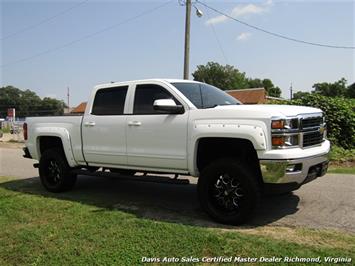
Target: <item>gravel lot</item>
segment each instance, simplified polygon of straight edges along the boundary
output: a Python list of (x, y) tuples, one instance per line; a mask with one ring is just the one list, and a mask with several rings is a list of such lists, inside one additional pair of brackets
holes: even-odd
[[(144, 217), (162, 220), (184, 222), (215, 227), (224, 227), (221, 225), (212, 223), (206, 215), (200, 210), (196, 194), (196, 179), (190, 178), (192, 184), (184, 185), (142, 182), (109, 178), (81, 176), (75, 190), (63, 196), (71, 200), (83, 201), (83, 197), (92, 197), (93, 200), (87, 201), (90, 205), (99, 201), (118, 209), (133, 212)], [(251, 226), (266, 225), (301, 226), (316, 228), (333, 228), (355, 233), (355, 175), (329, 174), (308, 184), (290, 195), (264, 197), (257, 212), (256, 217), (249, 225)], [(28, 189), (40, 194), (45, 193), (40, 185), (37, 177), (39, 173), (32, 166), (35, 161), (23, 158), (21, 149), (12, 145), (0, 144), (0, 176), (14, 176), (17, 180), (9, 182), (22, 182), (27, 185)], [(53, 197), (59, 197), (52, 193)]]

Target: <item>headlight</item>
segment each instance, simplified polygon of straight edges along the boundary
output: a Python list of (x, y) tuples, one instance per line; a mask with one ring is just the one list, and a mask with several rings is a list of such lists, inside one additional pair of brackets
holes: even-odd
[(287, 148), (299, 146), (299, 119), (294, 117), (291, 118), (279, 119), (277, 119), (271, 120), (272, 142), (272, 147), (277, 149), (278, 148)]
[(298, 118), (292, 118), (290, 119), (284, 119), (272, 120), (271, 123), (271, 128), (274, 130), (281, 130), (298, 129), (299, 127), (299, 122)]
[(274, 129), (284, 129), (285, 124), (285, 120), (273, 120), (271, 123), (271, 128)]
[(272, 146), (275, 148), (284, 148), (288, 147), (297, 146), (299, 145), (299, 135), (297, 134), (293, 134), (295, 135), (277, 135), (272, 136)]

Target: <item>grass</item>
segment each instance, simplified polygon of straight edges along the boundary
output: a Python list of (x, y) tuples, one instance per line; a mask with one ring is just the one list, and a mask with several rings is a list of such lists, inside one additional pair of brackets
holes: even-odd
[(331, 166), (328, 170), (327, 172), (329, 173), (346, 174), (351, 174), (355, 175), (355, 167), (345, 167)]
[(12, 143), (24, 143), (24, 141), (22, 140), (11, 139), (7, 142)]
[(4, 133), (10, 133), (10, 127), (4, 127), (0, 129), (1, 132)]
[(355, 149), (345, 149), (341, 147), (337, 146), (332, 146), (329, 155), (330, 162), (330, 166), (328, 170), (328, 173), (351, 174), (355, 174)]
[[(66, 199), (44, 192), (38, 193), (39, 187), (29, 191), (22, 181), (14, 181), (10, 178), (0, 177), (0, 265), (117, 265), (134, 265), (141, 264), (142, 257), (188, 257), (192, 256), (198, 258), (219, 256), (230, 257), (273, 257), (295, 256), (302, 257), (351, 257), (354, 261), (355, 235), (337, 231), (265, 226), (254, 228), (234, 227), (225, 229), (194, 225), (179, 222), (147, 219), (139, 216), (132, 212), (116, 209), (114, 205), (107, 204), (89, 204), (87, 200), (77, 199)], [(285, 262), (277, 265), (287, 265)]]

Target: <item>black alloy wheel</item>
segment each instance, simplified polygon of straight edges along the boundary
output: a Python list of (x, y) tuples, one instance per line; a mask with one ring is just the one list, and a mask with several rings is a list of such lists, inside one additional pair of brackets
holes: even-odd
[(198, 194), (200, 203), (202, 207), (212, 218), (218, 222), (226, 224), (231, 224), (235, 225), (244, 223), (251, 218), (259, 200), (260, 194), (259, 186), (255, 175), (251, 169), (248, 169), (248, 165), (235, 158), (225, 158), (214, 161), (204, 168), (198, 180)]
[(76, 174), (75, 174), (70, 171), (72, 170), (68, 164), (64, 153), (61, 148), (47, 149), (41, 156), (39, 166), (39, 171), (40, 179), (42, 184), (48, 191), (53, 192), (61, 192), (70, 190), (74, 186), (76, 182), (77, 178)]

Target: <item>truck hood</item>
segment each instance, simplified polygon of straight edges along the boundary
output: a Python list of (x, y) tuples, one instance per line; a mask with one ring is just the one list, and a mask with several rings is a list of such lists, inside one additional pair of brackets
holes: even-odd
[(322, 111), (321, 109), (315, 108), (302, 106), (286, 105), (273, 105), (269, 104), (259, 105), (250, 105), (244, 104), (246, 105), (242, 105), (218, 106), (213, 109), (228, 110), (243, 111), (258, 112), (262, 113), (265, 117), (265, 115), (270, 117), (275, 116), (294, 116), (302, 114), (321, 113)]

